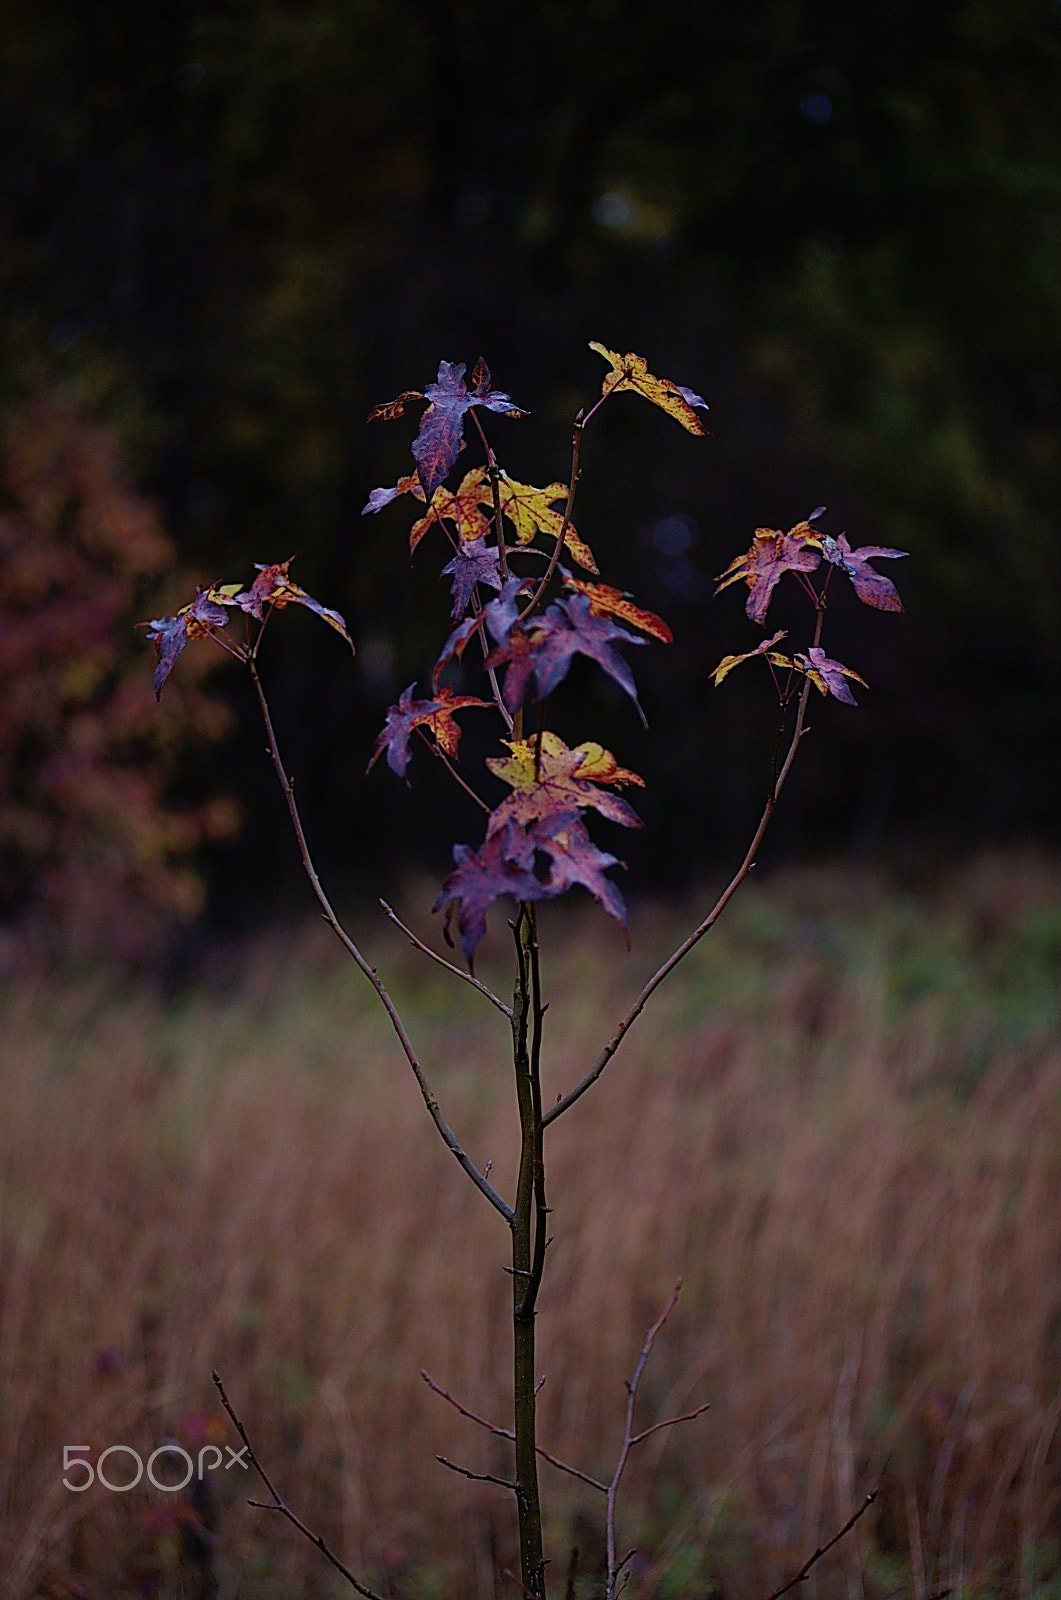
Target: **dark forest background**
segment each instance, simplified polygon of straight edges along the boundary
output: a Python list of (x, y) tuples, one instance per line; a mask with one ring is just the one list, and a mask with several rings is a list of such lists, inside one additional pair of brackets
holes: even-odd
[[(533, 414), (520, 424), (489, 418), (503, 464), (536, 484), (567, 476), (570, 420), (604, 375), (589, 339), (634, 352), (711, 402), (706, 444), (633, 399), (610, 407), (587, 440), (577, 521), (605, 571), (672, 622), (677, 642), (638, 657), (649, 735), (607, 691), (559, 731), (600, 738), (647, 778), (644, 834), (627, 843), (628, 889), (673, 889), (733, 858), (761, 805), (771, 741), (771, 696), (753, 674), (710, 687), (719, 656), (755, 642), (732, 593), (712, 601), (713, 579), (762, 524), (786, 528), (824, 501), (829, 531), (911, 552), (890, 570), (908, 605), (904, 619), (836, 606), (829, 648), (869, 680), (858, 710), (823, 705), (767, 855), (857, 857), (919, 869), (989, 843), (1056, 842), (1061, 702), (1059, 670), (1061, 438), (1061, 6), (1054, 0), (743, 0), (743, 4), (438, 0), (242, 0), (194, 5), (165, 0), (0, 0), (0, 396), (8, 422), (8, 557), (29, 514), (14, 452), (32, 417), (74, 416), (114, 438), (177, 551), (182, 587), (167, 587), (160, 559), (141, 561), (129, 623), (189, 598), (193, 581), (249, 579), (253, 562), (297, 557), (295, 577), (349, 620), (358, 659), (312, 619), (287, 613), (265, 661), (282, 735), (323, 864), (348, 895), (381, 893), (410, 865), (437, 873), (479, 826), (422, 760), (407, 791), (383, 769), (361, 777), (387, 705), (434, 660), (449, 608), (427, 543), (410, 571), (402, 506), (362, 520), (368, 491), (408, 470), (409, 425), (364, 427), (369, 406), (431, 380), (439, 360), (488, 359), (496, 381)], [(279, 795), (242, 683), (222, 670), (208, 688), (238, 713), (226, 737), (192, 746), (166, 768), (165, 804), (198, 822), (215, 923), (253, 921), (303, 893)], [(5, 912), (23, 916), (54, 864), (63, 802), (40, 778), (69, 709), (59, 695), (51, 723), (9, 733), (2, 780), (23, 821), (3, 837)], [(150, 646), (129, 630), (100, 670), (109, 685), (151, 672)], [(7, 650), (5, 696), (28, 681), (24, 657)], [(242, 808), (237, 835), (216, 810), (220, 795)], [(49, 845), (33, 829), (34, 805), (50, 817)], [(7, 638), (22, 626), (8, 585)]]

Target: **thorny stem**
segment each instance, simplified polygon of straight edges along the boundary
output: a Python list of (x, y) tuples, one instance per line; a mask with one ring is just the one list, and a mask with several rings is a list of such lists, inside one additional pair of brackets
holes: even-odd
[[(704, 919), (661, 965), (647, 982), (616, 1028), (591, 1069), (566, 1095), (561, 1096), (544, 1116), (542, 1125), (547, 1127), (572, 1106), (600, 1077), (657, 988), (713, 926), (754, 866), (757, 854), (804, 735), (807, 703), (812, 685), (808, 677), (801, 692), (792, 738), (783, 762), (772, 783), (766, 804), (741, 865)], [(818, 600), (813, 646), (819, 645), (824, 620), (825, 608), (824, 594)]]
[(373, 1590), (362, 1583), (331, 1550), (323, 1538), (312, 1532), (302, 1520), (293, 1512), (274, 1485), (255, 1452), (242, 1422), (229, 1400), (219, 1373), (214, 1370), (213, 1381), (218, 1390), (221, 1401), (246, 1448), (251, 1464), (273, 1498), (270, 1504), (254, 1501), (247, 1502), (257, 1508), (278, 1511), (302, 1533), (365, 1600), (382, 1600)]
[(258, 699), (267, 735), (270, 755), (284, 794), (305, 872), (327, 923), (375, 990), (391, 1022), (403, 1051), (413, 1071), (426, 1106), (444, 1142), (475, 1185), (511, 1225), (514, 1211), (472, 1162), (442, 1114), (438, 1101), (422, 1067), (397, 1009), (375, 967), (369, 963), (341, 924), (320, 882), (309, 851), (294, 793), (294, 786), (284, 767), (264, 690), (254, 660), (248, 660), (248, 666)]
[(461, 968), (450, 962), (423, 942), (418, 937), (397, 915), (389, 904), (381, 898), (379, 904), (385, 915), (409, 940), (412, 945), (437, 964), (455, 976), (466, 982), (486, 998), (511, 1021), (512, 1012), (510, 1007), (482, 982), (466, 969)]

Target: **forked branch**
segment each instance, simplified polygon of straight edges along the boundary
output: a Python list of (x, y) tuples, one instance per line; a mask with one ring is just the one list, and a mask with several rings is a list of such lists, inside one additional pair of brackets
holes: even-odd
[(254, 1450), (243, 1424), (228, 1397), (219, 1373), (215, 1370), (212, 1375), (222, 1403), (246, 1448), (250, 1463), (272, 1497), (270, 1502), (247, 1501), (254, 1508), (277, 1511), (296, 1527), (309, 1542), (314, 1545), (364, 1600), (383, 1600), (370, 1588), (361, 1582), (329, 1547), (323, 1537), (313, 1532), (289, 1506), (276, 1488)]

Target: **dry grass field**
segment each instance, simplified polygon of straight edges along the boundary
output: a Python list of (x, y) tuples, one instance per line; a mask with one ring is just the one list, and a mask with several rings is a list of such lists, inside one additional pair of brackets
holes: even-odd
[[(637, 1404), (641, 1425), (710, 1400), (701, 1419), (652, 1436), (633, 1458), (620, 1510), (620, 1542), (634, 1547), (628, 1595), (761, 1600), (879, 1484), (876, 1505), (799, 1590), (815, 1600), (1061, 1595), (1061, 868), (1038, 857), (987, 860), (920, 897), (840, 874), (804, 873), (747, 889), (638, 1025), (600, 1083), (551, 1131), (549, 1181), (555, 1236), (540, 1306), (542, 1443), (593, 1475), (608, 1474), (621, 1435), (624, 1386), (645, 1332), (680, 1274), (683, 1294), (658, 1340)], [(12, 981), (0, 1001), (0, 1574), (4, 1596), (317, 1597), (346, 1592), (324, 1560), (275, 1514), (248, 1509), (249, 1474), (216, 1468), (196, 1496), (63, 1487), (63, 1446), (131, 1446), (145, 1459), (165, 1441), (234, 1443), (210, 1381), (215, 1366), (287, 1497), (367, 1581), (392, 1600), (516, 1600), (511, 1504), (502, 1490), (447, 1473), (435, 1455), (505, 1477), (507, 1448), (428, 1391), (420, 1368), (478, 1413), (506, 1422), (507, 1304), (503, 1226), (443, 1149), (373, 995), (315, 925), (218, 958), (207, 983), (174, 999), (100, 982)], [(397, 991), (447, 1114), (500, 1187), (511, 1184), (513, 1128), (504, 1018), (381, 926), (363, 934)], [(546, 918), (550, 1092), (571, 1086), (679, 921), (645, 906), (634, 917), (634, 955), (592, 914)], [(544, 1465), (554, 1589), (561, 1594), (572, 1545), (580, 1550), (577, 1594), (597, 1594), (603, 1516), (597, 1493)], [(124, 1482), (132, 1457), (115, 1455), (105, 1470)]]

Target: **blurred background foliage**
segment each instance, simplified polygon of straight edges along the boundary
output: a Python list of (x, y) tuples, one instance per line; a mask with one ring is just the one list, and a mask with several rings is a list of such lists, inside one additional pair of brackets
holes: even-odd
[[(350, 894), (385, 891), (396, 866), (440, 868), (479, 825), (423, 761), (408, 792), (382, 771), (360, 779), (388, 703), (415, 676), (423, 681), (445, 627), (444, 554), (425, 542), (410, 580), (407, 517), (359, 518), (369, 490), (409, 469), (405, 423), (365, 429), (370, 406), (406, 388), (423, 387), (439, 361), (486, 359), (529, 420), (489, 419), (503, 463), (527, 482), (566, 476), (570, 419), (599, 390), (600, 362), (585, 347), (594, 337), (695, 388), (710, 400), (712, 439), (694, 441), (636, 400), (616, 402), (587, 437), (578, 521), (607, 579), (667, 616), (677, 633), (671, 649), (654, 648), (637, 665), (651, 725), (647, 739), (610, 692), (577, 678), (556, 723), (567, 737), (599, 737), (650, 780), (628, 887), (672, 886), (730, 859), (758, 810), (769, 757), (770, 692), (751, 674), (711, 689), (708, 674), (723, 653), (751, 647), (740, 606), (711, 582), (759, 525), (788, 526), (823, 501), (854, 542), (895, 545), (912, 553), (896, 572), (908, 615), (882, 619), (850, 604), (830, 615), (831, 649), (872, 685), (856, 713), (829, 703), (815, 730), (766, 859), (791, 852), (923, 863), (989, 842), (1055, 841), (1060, 720), (1061, 8), (1055, 0), (0, 0), (0, 399), (20, 439), (55, 409), (108, 429), (155, 507), (187, 580), (248, 580), (254, 562), (298, 556), (294, 576), (327, 604), (338, 606), (359, 642), (354, 668), (329, 632), (287, 613), (265, 668), (321, 861)], [(237, 712), (236, 732), (164, 777), (165, 804), (186, 817), (189, 848), (210, 797), (237, 796), (245, 824), (233, 844), (212, 849), (205, 864), (215, 919), (256, 918), (277, 908), (299, 871), (242, 684), (221, 672), (212, 692)], [(3, 881), (7, 914), (24, 909), (41, 881), (25, 855)], [(150, 652), (130, 633), (110, 672), (150, 672)], [(135, 608), (162, 562), (138, 567), (122, 624), (159, 612)], [(25, 783), (25, 747), (4, 731), (4, 784)], [(184, 592), (148, 587), (143, 605), (172, 605)], [(20, 626), (5, 588), (0, 629)]]

